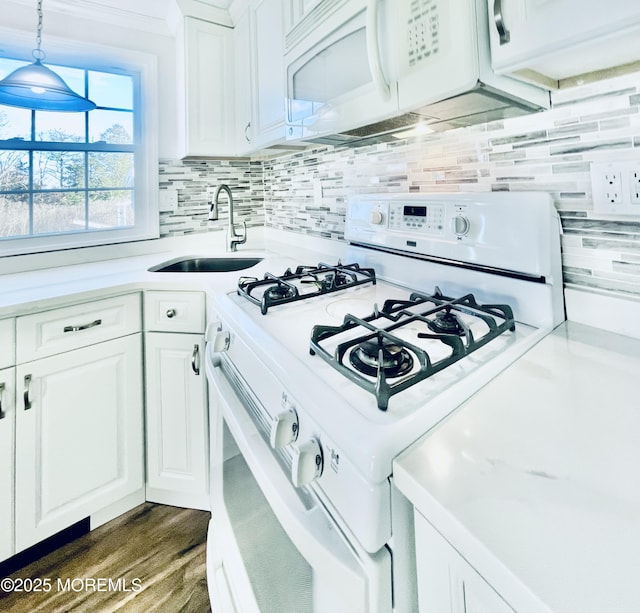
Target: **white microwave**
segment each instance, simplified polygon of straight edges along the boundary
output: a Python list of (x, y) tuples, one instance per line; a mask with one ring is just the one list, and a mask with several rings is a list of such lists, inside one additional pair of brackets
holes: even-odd
[(327, 135), (363, 137), (376, 131), (393, 130), (420, 122), (437, 130), (517, 115), (549, 107), (549, 92), (539, 87), (494, 74), (491, 68), (486, 0), (320, 0), (285, 33), (287, 140), (318, 140)]

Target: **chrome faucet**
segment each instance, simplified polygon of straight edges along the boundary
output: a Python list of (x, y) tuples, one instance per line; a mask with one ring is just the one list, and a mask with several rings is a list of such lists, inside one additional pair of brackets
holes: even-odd
[(229, 203), (229, 220), (227, 236), (227, 250), (233, 252), (237, 251), (237, 245), (245, 243), (247, 239), (247, 230), (245, 221), (242, 222), (243, 228), (242, 234), (236, 234), (236, 230), (234, 220), (234, 213), (233, 209), (234, 205), (231, 190), (226, 184), (220, 184), (216, 190), (209, 215), (209, 220), (218, 218), (218, 204), (220, 192), (225, 191), (227, 195)]

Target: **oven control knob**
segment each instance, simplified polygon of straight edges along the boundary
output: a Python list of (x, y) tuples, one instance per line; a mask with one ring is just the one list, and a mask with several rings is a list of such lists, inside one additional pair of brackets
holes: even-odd
[(378, 225), (382, 224), (383, 220), (383, 214), (379, 210), (375, 210), (371, 212), (370, 219), (371, 224)]
[(297, 413), (293, 409), (289, 409), (277, 414), (274, 418), (270, 433), (270, 441), (271, 447), (275, 449), (284, 447), (289, 444), (295, 442), (297, 438), (299, 430), (299, 425)]
[(455, 235), (459, 237), (466, 236), (470, 229), (470, 223), (469, 219), (465, 216), (461, 215), (457, 215), (457, 216), (453, 218), (453, 230)]
[(323, 466), (323, 456), (322, 449), (319, 442), (315, 439), (311, 439), (303, 444), (293, 446), (292, 471), (292, 480), (295, 487), (303, 486), (310, 483), (322, 474)]

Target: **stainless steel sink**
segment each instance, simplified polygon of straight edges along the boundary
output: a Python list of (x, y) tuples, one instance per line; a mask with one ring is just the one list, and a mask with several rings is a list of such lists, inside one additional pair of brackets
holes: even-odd
[(148, 269), (151, 272), (172, 272), (201, 273), (226, 272), (243, 270), (251, 267), (262, 261), (262, 258), (254, 257), (182, 257), (167, 261), (154, 266)]

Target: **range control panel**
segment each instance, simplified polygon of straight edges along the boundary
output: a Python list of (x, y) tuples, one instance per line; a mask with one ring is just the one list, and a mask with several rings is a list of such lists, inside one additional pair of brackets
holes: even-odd
[(392, 230), (401, 230), (440, 235), (444, 234), (445, 214), (445, 206), (437, 204), (428, 205), (420, 205), (397, 203), (391, 203), (388, 208), (388, 227)]
[(363, 194), (352, 196), (347, 200), (345, 238), (352, 244), (370, 246), (384, 250), (422, 255), (520, 272), (539, 276), (549, 248), (549, 234), (559, 232), (559, 218), (550, 196), (540, 192), (496, 193), (459, 193)]

